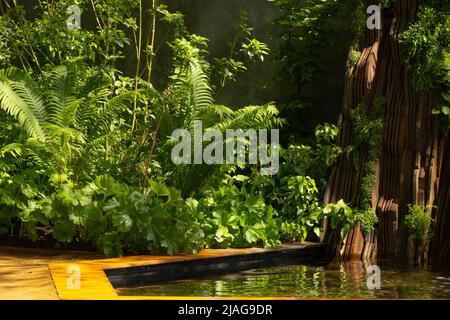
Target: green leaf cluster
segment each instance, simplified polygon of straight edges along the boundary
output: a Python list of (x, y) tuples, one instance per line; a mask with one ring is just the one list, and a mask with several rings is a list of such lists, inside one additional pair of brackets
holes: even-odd
[(245, 189), (239, 189), (235, 186), (229, 186), (225, 185), (216, 190), (211, 190), (205, 193), (205, 196), (198, 200), (195, 204), (194, 208), (195, 214), (201, 223), (205, 234), (205, 238), (206, 246), (211, 248), (244, 247), (254, 246), (260, 244), (266, 247), (273, 247), (280, 244), (279, 239), (279, 222), (276, 218), (277, 213), (271, 206), (266, 204), (263, 197), (260, 195), (248, 193)]
[(405, 224), (413, 238), (416, 244), (421, 245), (426, 245), (431, 238), (431, 231), (430, 227), (431, 225), (432, 219), (428, 213), (427, 214), (426, 209), (423, 205), (419, 205), (408, 205), (408, 212), (405, 217)]

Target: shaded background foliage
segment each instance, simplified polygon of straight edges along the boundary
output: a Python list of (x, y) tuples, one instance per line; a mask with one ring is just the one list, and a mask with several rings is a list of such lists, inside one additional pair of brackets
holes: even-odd
[[(313, 133), (316, 126), (322, 122), (336, 123), (339, 113), (339, 106), (342, 101), (348, 49), (353, 39), (352, 25), (348, 23), (354, 15), (352, 1), (339, 3), (328, 9), (327, 17), (319, 21), (323, 25), (314, 40), (313, 49), (306, 48), (303, 40), (294, 39), (287, 41), (285, 38), (287, 30), (286, 23), (279, 20), (285, 12), (271, 2), (258, 0), (223, 0), (164, 0), (160, 2), (166, 4), (170, 11), (183, 13), (186, 27), (190, 32), (208, 38), (209, 58), (229, 56), (230, 48), (241, 20), (240, 15), (243, 10), (247, 13), (249, 26), (254, 27), (254, 36), (261, 41), (267, 43), (271, 50), (267, 63), (260, 64), (254, 63), (250, 64), (247, 71), (238, 75), (236, 81), (229, 84), (217, 97), (218, 102), (226, 105), (241, 106), (252, 104), (263, 104), (269, 101), (277, 101), (283, 116), (291, 119), (281, 134), (284, 143), (297, 141), (310, 142), (314, 139)], [(168, 47), (161, 46), (160, 52), (155, 59), (155, 74), (153, 83), (156, 88), (164, 87), (166, 79), (170, 72), (170, 64), (167, 58), (171, 53)], [(119, 60), (117, 65), (126, 75), (133, 76), (137, 59), (130, 49), (125, 48), (124, 55), (128, 58)], [(95, 19), (91, 11), (82, 14), (82, 28), (95, 29)], [(37, 0), (17, 1), (24, 5), (30, 18), (34, 17), (39, 12), (32, 9), (37, 5)], [(162, 24), (157, 28), (157, 41), (167, 40), (167, 26)], [(144, 33), (149, 31), (151, 18), (148, 14), (144, 19)], [(302, 2), (290, 2), (288, 12), (302, 6)], [(286, 53), (290, 54), (288, 60), (280, 61)], [(144, 2), (144, 10), (149, 10), (149, 2)], [(307, 65), (298, 66), (308, 58)]]

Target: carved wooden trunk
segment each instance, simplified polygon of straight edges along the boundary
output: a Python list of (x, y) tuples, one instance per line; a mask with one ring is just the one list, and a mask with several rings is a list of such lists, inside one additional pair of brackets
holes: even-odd
[[(430, 95), (417, 93), (412, 87), (411, 74), (402, 61), (401, 44), (398, 37), (415, 20), (419, 7), (420, 1), (412, 0), (398, 0), (393, 3), (393, 8), (382, 12), (382, 30), (367, 30), (362, 38), (361, 53), (357, 66), (347, 70), (345, 93), (339, 123), (341, 130), (339, 140), (340, 146), (345, 147), (352, 143), (352, 124), (350, 111), (364, 102), (368, 114), (377, 98), (384, 97), (386, 101), (384, 116), (383, 138), (377, 167), (376, 182), (373, 189), (372, 206), (376, 211), (379, 221), (374, 234), (363, 236), (358, 226), (350, 232), (343, 250), (337, 233), (326, 228), (324, 240), (330, 244), (329, 254), (344, 260), (355, 258), (370, 258), (376, 254), (380, 257), (394, 259), (398, 261), (425, 261), (428, 248), (416, 248), (408, 235), (403, 223), (408, 204), (419, 203), (426, 205), (437, 205), (438, 211), (429, 213), (436, 218), (435, 232), (436, 236), (433, 242), (433, 261), (438, 262), (439, 258), (445, 256), (448, 264), (450, 245), (450, 220), (449, 157), (448, 136), (438, 132), (431, 110), (436, 106), (434, 98)], [(364, 161), (355, 169), (343, 154), (333, 169), (324, 199), (326, 203), (332, 203), (342, 199), (349, 203), (357, 203), (361, 184)], [(365, 5), (377, 4), (379, 1), (367, 1)], [(365, 155), (361, 154), (360, 159), (364, 160)], [(447, 149), (443, 148), (447, 142)]]

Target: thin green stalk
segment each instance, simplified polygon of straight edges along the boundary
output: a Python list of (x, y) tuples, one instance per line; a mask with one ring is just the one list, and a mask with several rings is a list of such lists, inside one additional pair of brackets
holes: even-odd
[[(158, 5), (157, 0), (152, 0), (152, 28), (150, 34), (149, 32), (149, 37), (147, 40), (147, 73), (148, 71), (147, 79), (147, 83), (151, 83), (152, 72), (152, 68), (155, 54), (154, 50), (156, 34), (156, 21), (157, 7)], [(145, 110), (144, 123), (148, 123), (148, 102), (145, 106)]]
[(152, 0), (152, 29), (150, 34), (149, 32), (149, 40), (147, 40), (147, 45), (149, 52), (150, 50), (147, 64), (148, 74), (147, 80), (150, 84), (151, 81), (152, 71), (153, 62), (154, 58), (154, 49), (156, 30), (156, 20), (157, 0)]
[[(135, 91), (137, 92), (139, 82), (140, 66), (141, 62), (142, 46), (142, 38), (143, 32), (142, 28), (143, 22), (143, 11), (142, 0), (140, 0), (139, 3), (139, 32), (137, 48), (136, 56), (137, 60), (136, 72), (135, 83)], [(131, 130), (132, 133), (135, 129), (137, 124), (137, 118), (136, 114), (137, 108), (137, 96), (136, 94), (134, 98), (133, 115)]]
[(89, 1), (91, 2), (91, 6), (92, 6), (95, 18), (100, 29), (101, 30), (103, 30), (103, 27), (100, 21), (95, 5), (94, 0)]

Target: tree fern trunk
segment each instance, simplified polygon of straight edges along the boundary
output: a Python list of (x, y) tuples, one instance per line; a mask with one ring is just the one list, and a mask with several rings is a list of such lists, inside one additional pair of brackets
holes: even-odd
[[(344, 148), (352, 143), (353, 133), (351, 110), (364, 103), (368, 114), (377, 98), (384, 97), (385, 101), (383, 136), (372, 195), (372, 205), (379, 219), (378, 225), (374, 233), (366, 236), (362, 235), (359, 225), (349, 233), (345, 248), (341, 248), (340, 240), (336, 232), (328, 229), (325, 222), (326, 231), (324, 240), (330, 244), (329, 254), (344, 260), (355, 258), (368, 258), (376, 255), (401, 261), (413, 260), (416, 255), (415, 249), (403, 223), (408, 204), (412, 203), (435, 204), (443, 201), (447, 208), (440, 208), (441, 220), (450, 223), (444, 217), (449, 214), (449, 200), (448, 185), (443, 182), (439, 186), (439, 177), (443, 168), (442, 161), (444, 153), (443, 142), (445, 138), (438, 133), (431, 111), (436, 102), (431, 95), (415, 92), (412, 86), (411, 75), (402, 61), (401, 46), (398, 37), (417, 16), (420, 1), (412, 0), (396, 0), (393, 4), (393, 8), (383, 11), (382, 16), (383, 26), (381, 30), (367, 30), (363, 36), (361, 48), (361, 55), (356, 66), (347, 70), (345, 92), (339, 125), (341, 129), (339, 144)], [(360, 156), (360, 165), (355, 169), (343, 154), (333, 169), (324, 199), (328, 204), (342, 199), (350, 203), (357, 203), (359, 195), (365, 155)], [(438, 190), (447, 187), (447, 195), (442, 195), (437, 202)], [(449, 225), (447, 229), (440, 227), (439, 231), (449, 237)], [(366, 6), (379, 3), (377, 1), (366, 1)], [(436, 247), (437, 252), (443, 249)], [(421, 254), (426, 255), (426, 250)]]
[(439, 193), (437, 202), (437, 206), (435, 218), (435, 224), (432, 241), (431, 254), (432, 262), (448, 272), (450, 272), (450, 140), (447, 135), (447, 139), (442, 164), (442, 172), (439, 178)]

